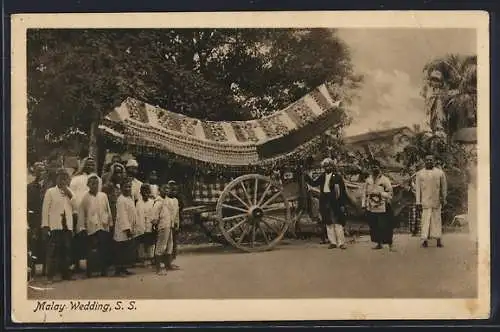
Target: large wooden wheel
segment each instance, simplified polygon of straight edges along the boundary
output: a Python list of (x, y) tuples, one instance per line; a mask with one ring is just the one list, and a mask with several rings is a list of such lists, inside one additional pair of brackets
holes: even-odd
[(220, 196), (216, 208), (216, 213), (218, 221), (218, 226), (223, 236), (230, 244), (239, 249), (248, 252), (256, 252), (269, 250), (276, 246), (286, 233), (291, 221), (289, 202), (280, 185), (269, 178), (258, 174), (242, 175), (229, 183)]

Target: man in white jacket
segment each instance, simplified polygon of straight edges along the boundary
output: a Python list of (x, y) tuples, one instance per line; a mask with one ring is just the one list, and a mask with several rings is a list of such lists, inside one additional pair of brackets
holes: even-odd
[[(83, 160), (79, 169), (73, 176), (69, 186), (75, 197), (75, 207), (73, 213), (73, 220), (75, 232), (73, 242), (73, 256), (74, 272), (81, 272), (82, 270), (80, 266), (80, 260), (85, 258), (86, 254), (86, 240), (85, 235), (80, 232), (77, 228), (78, 220), (78, 213), (80, 205), (84, 197), (87, 193), (89, 191), (88, 182), (89, 175), (95, 172), (96, 166), (95, 160), (91, 157), (88, 157)], [(98, 191), (101, 191), (102, 187), (102, 181), (98, 176)]]
[(102, 276), (106, 276), (108, 267), (110, 264), (110, 228), (113, 224), (111, 211), (107, 195), (103, 192), (98, 192), (99, 180), (98, 175), (94, 174), (89, 176), (88, 181), (89, 190), (84, 196), (80, 204), (78, 216), (78, 231), (87, 235), (88, 242), (87, 251), (87, 276), (90, 277), (94, 268), (98, 268)]
[(428, 240), (432, 238), (437, 240), (437, 247), (443, 247), (442, 240), (442, 231), (441, 208), (446, 204), (447, 188), (447, 183), (445, 173), (440, 169), (434, 166), (434, 158), (431, 154), (425, 157), (425, 168), (419, 171), (416, 175), (416, 205), (422, 212), (422, 222), (421, 233), (422, 245), (424, 248), (428, 246)]
[(69, 176), (64, 168), (56, 170), (56, 186), (49, 188), (45, 193), (42, 206), (42, 221), (41, 226), (48, 239), (47, 256), (46, 265), (47, 263), (47, 274), (48, 282), (52, 282), (55, 273), (55, 269), (58, 265), (63, 280), (70, 280), (71, 276), (69, 268), (71, 257), (71, 246), (73, 227), (73, 211), (76, 205), (76, 199), (74, 193), (68, 188)]
[(131, 180), (131, 186), (132, 193), (131, 191), (132, 198), (134, 202), (135, 203), (141, 199), (140, 189), (142, 185), (142, 182), (137, 179), (139, 163), (134, 159), (131, 159), (127, 161), (126, 168), (127, 175)]
[[(160, 196), (155, 201), (153, 207), (153, 212), (152, 223), (157, 229), (157, 239), (155, 249), (155, 265), (157, 274), (162, 275), (166, 275), (168, 269), (172, 268), (173, 239), (173, 235), (172, 231), (174, 223), (174, 217), (171, 208), (171, 203), (167, 195), (168, 190), (166, 185), (160, 187)], [(165, 269), (161, 269), (161, 263), (164, 263)]]

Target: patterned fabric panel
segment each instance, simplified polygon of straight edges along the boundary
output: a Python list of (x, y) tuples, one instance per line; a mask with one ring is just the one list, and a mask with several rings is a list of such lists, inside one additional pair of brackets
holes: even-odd
[(280, 114), (275, 114), (273, 115), (268, 117), (264, 119), (258, 120), (258, 123), (269, 138), (272, 138), (278, 136), (283, 135), (289, 132), (289, 130), (287, 126), (283, 123), (282, 122), (280, 118)]
[(205, 136), (205, 138), (212, 141), (223, 142), (228, 141), (228, 139), (221, 123), (211, 122), (203, 122), (202, 125)]
[(148, 118), (146, 109), (144, 103), (134, 99), (130, 98), (126, 99), (126, 104), (129, 111), (130, 117), (134, 120), (144, 123), (148, 123)]
[[(197, 203), (210, 204), (216, 204), (220, 196), (230, 181), (226, 181), (220, 180), (208, 182), (201, 180), (195, 182), (192, 193), (193, 201)], [(253, 201), (254, 197), (255, 187), (253, 180), (247, 180), (244, 184), (245, 188), (240, 184), (235, 187), (232, 192), (245, 202), (247, 202), (247, 194)], [(263, 181), (260, 181), (257, 189), (259, 199), (264, 193), (268, 183), (264, 183)], [(242, 206), (234, 196), (230, 195), (228, 198), (227, 203), (233, 203), (238, 206)], [(266, 194), (265, 200), (271, 198), (274, 192), (275, 186)], [(279, 202), (278, 198), (275, 202)]]
[(410, 230), (414, 230), (416, 226), (417, 232), (420, 233), (421, 229), (421, 212), (417, 207), (416, 205), (413, 205), (409, 207), (408, 212), (408, 224), (410, 228)]
[(165, 128), (174, 131), (178, 132), (182, 132), (182, 122), (179, 116), (177, 116), (167, 112), (160, 109), (160, 110), (157, 111), (158, 120), (161, 125)]
[(315, 89), (314, 91), (310, 93), (310, 95), (323, 110), (323, 111), (328, 110), (332, 107), (326, 98), (319, 90), (320, 89)]
[(315, 115), (304, 101), (305, 100), (300, 100), (285, 110), (286, 114), (290, 117), (297, 127), (300, 127), (315, 120), (316, 116)]
[(233, 122), (232, 121), (231, 126), (234, 132), (235, 136), (239, 142), (246, 142), (250, 141), (253, 142), (257, 142), (258, 140), (254, 130), (254, 126), (252, 123), (242, 122)]

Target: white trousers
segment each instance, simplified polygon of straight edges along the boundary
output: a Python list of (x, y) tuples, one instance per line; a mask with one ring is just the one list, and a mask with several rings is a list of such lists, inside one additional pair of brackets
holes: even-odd
[(437, 239), (441, 238), (442, 234), (441, 207), (437, 208), (422, 208), (421, 225), (421, 240), (427, 240), (432, 238)]
[(161, 256), (165, 254), (172, 254), (173, 250), (173, 243), (172, 230), (169, 226), (165, 228), (158, 231), (158, 235), (156, 243), (155, 252), (155, 256)]
[(330, 243), (336, 245), (340, 245), (338, 246), (345, 244), (344, 230), (342, 225), (338, 224), (329, 224), (331, 225), (326, 225), (327, 235), (328, 239)]

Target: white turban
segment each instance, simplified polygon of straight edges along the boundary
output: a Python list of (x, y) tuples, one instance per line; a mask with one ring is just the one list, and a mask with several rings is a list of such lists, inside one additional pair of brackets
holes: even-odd
[(321, 162), (321, 166), (324, 167), (332, 165), (334, 165), (334, 161), (330, 158), (326, 158)]
[(127, 162), (126, 166), (127, 168), (130, 167), (139, 167), (138, 162), (134, 159), (129, 159)]

